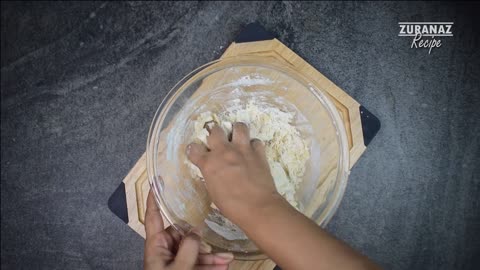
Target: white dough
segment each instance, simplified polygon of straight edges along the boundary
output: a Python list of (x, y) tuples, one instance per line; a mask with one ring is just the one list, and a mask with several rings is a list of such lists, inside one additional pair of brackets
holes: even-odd
[[(210, 124), (217, 123), (229, 135), (232, 130), (232, 123), (237, 122), (244, 122), (249, 128), (251, 138), (257, 138), (265, 142), (266, 154), (272, 175), (278, 192), (288, 200), (290, 204), (299, 209), (299, 204), (295, 198), (295, 192), (305, 172), (306, 161), (310, 158), (309, 150), (306, 142), (295, 127), (291, 125), (294, 117), (293, 113), (284, 112), (274, 107), (257, 106), (253, 101), (240, 108), (230, 109), (220, 113), (207, 112), (201, 113), (194, 122), (194, 134), (192, 140), (207, 145), (208, 130), (204, 128), (205, 124)], [(187, 160), (185, 161), (190, 168), (192, 176), (203, 178), (199, 168)]]

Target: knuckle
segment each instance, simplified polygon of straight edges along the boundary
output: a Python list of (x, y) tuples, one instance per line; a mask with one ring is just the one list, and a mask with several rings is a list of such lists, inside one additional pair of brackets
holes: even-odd
[(236, 151), (231, 150), (227, 151), (226, 151), (224, 159), (230, 162), (234, 162), (238, 161), (240, 157), (238, 153)]
[(159, 233), (156, 233), (147, 237), (147, 241), (145, 243), (146, 245), (152, 247), (150, 246), (166, 245), (167, 243), (167, 242), (163, 233), (161, 232), (157, 232)]
[(259, 139), (256, 138), (251, 140), (251, 145), (255, 148), (259, 148), (264, 147), (264, 146), (263, 142)]
[(218, 167), (218, 164), (212, 162), (208, 162), (204, 164), (202, 168), (203, 171), (202, 172), (204, 176), (206, 175), (210, 175), (215, 174), (216, 171)]
[(224, 131), (223, 130), (220, 126), (216, 125), (211, 129), (211, 135), (216, 136), (220, 136), (224, 135)]

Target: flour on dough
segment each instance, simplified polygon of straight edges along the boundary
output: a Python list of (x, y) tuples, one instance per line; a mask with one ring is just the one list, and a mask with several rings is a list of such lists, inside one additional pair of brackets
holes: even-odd
[[(298, 209), (301, 207), (295, 198), (295, 192), (300, 183), (305, 172), (306, 161), (310, 158), (310, 154), (306, 141), (303, 140), (298, 130), (291, 124), (294, 118), (294, 113), (284, 112), (277, 108), (273, 107), (259, 106), (253, 102), (249, 102), (245, 106), (238, 108), (230, 108), (220, 113), (206, 112), (201, 113), (193, 123), (194, 127), (193, 141), (200, 142), (208, 146), (207, 139), (209, 133), (205, 127), (205, 125), (216, 123), (229, 135), (232, 130), (232, 123), (237, 122), (244, 122), (249, 128), (251, 138), (257, 138), (265, 142), (266, 154), (272, 175), (274, 179), (277, 190), (291, 205)], [(185, 160), (191, 170), (192, 176), (203, 178), (199, 169), (189, 161)]]

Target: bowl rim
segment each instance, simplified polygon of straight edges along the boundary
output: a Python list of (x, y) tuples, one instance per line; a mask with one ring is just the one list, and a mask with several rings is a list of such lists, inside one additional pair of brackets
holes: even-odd
[[(157, 175), (157, 155), (153, 154), (158, 152), (158, 136), (169, 108), (174, 104), (180, 94), (194, 82), (216, 72), (221, 70), (239, 66), (258, 66), (263, 68), (272, 69), (296, 80), (307, 88), (326, 108), (338, 135), (339, 153), (339, 157), (337, 163), (337, 172), (334, 196), (325, 209), (326, 213), (323, 219), (319, 222), (315, 221), (320, 227), (325, 227), (334, 215), (342, 200), (347, 185), (350, 165), (348, 140), (344, 123), (337, 109), (334, 104), (327, 95), (326, 91), (320, 88), (313, 83), (315, 80), (304, 74), (296, 70), (293, 66), (286, 62), (281, 61), (270, 56), (232, 56), (218, 59), (199, 66), (187, 74), (172, 87), (165, 96), (156, 111), (150, 126), (147, 139), (146, 150), (146, 160), (148, 180), (156, 202), (160, 209), (164, 217), (176, 231), (183, 235), (187, 234), (191, 229), (186, 230), (174, 222), (171, 212), (164, 201), (162, 196), (163, 186), (161, 175)], [(245, 260), (257, 260), (267, 258), (264, 254), (260, 251), (247, 253), (239, 252), (234, 252), (236, 259)]]

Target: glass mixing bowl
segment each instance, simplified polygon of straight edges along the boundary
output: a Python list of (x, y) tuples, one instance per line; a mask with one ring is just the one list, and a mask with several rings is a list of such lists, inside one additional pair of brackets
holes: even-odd
[(325, 91), (317, 87), (314, 81), (295, 70), (291, 65), (271, 57), (243, 56), (219, 59), (198, 68), (186, 76), (173, 87), (161, 103), (155, 115), (149, 131), (147, 145), (147, 168), (149, 180), (157, 202), (164, 216), (172, 226), (182, 234), (188, 233), (193, 227), (199, 226), (202, 230), (203, 240), (211, 245), (214, 251), (232, 251), (237, 259), (254, 260), (266, 258), (253, 242), (246, 238), (241, 230), (222, 216), (211, 203), (204, 182), (191, 176), (190, 170), (186, 164), (185, 146), (192, 141), (193, 122), (200, 113), (205, 111), (220, 112), (230, 107), (239, 107), (252, 100), (262, 106), (274, 106), (284, 111), (295, 112), (295, 118), (292, 123), (308, 143), (311, 157), (307, 162), (305, 174), (295, 195), (301, 206), (301, 212), (324, 228), (335, 212), (343, 196), (349, 173), (349, 158), (348, 143), (344, 125), (339, 113)]

